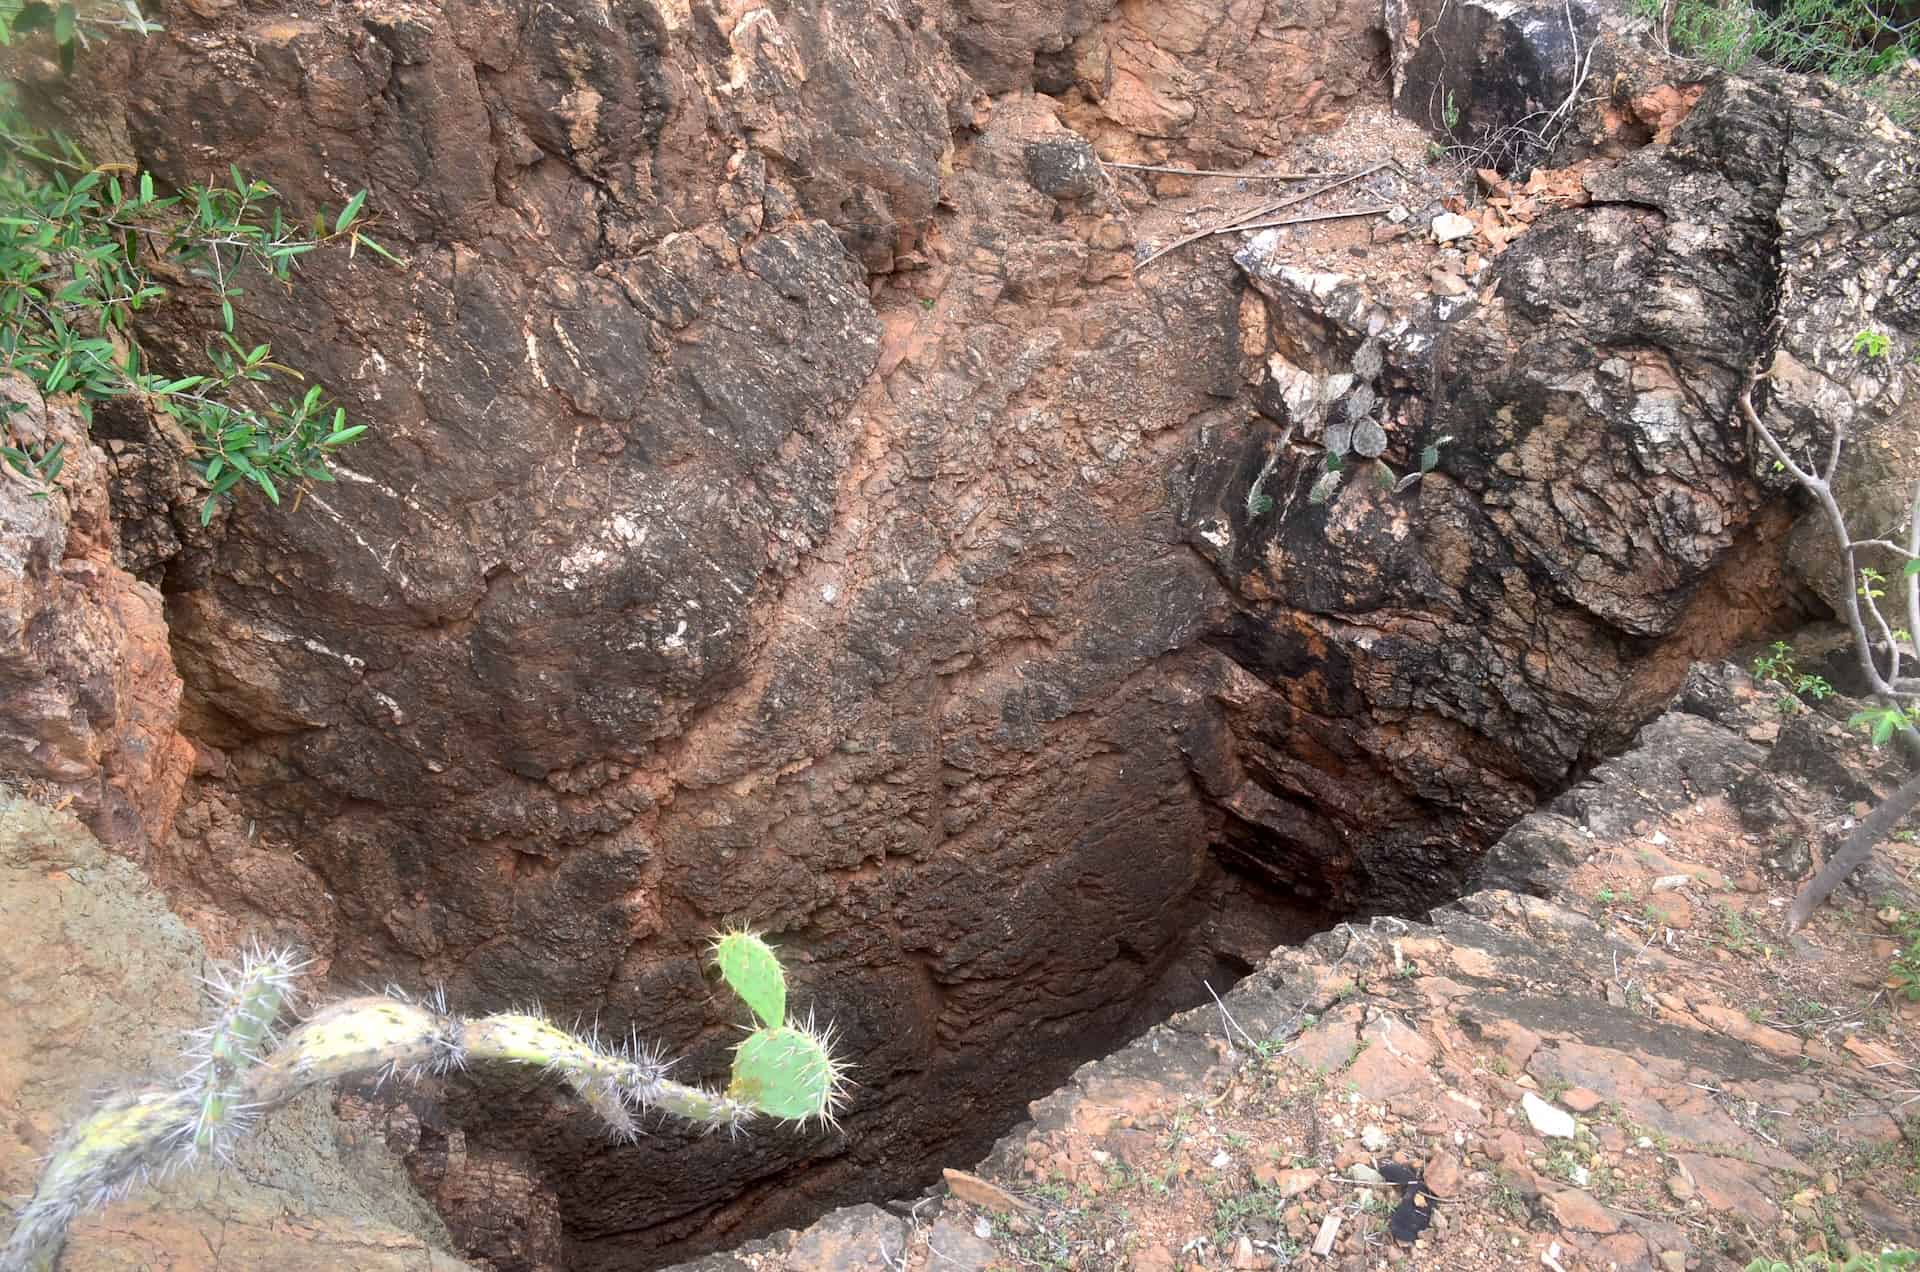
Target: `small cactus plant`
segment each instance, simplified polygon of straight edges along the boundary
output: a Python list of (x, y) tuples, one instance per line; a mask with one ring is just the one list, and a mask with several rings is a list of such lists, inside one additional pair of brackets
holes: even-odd
[(13, 1233), (0, 1251), (0, 1272), (36, 1272), (51, 1267), (73, 1217), (111, 1202), (144, 1181), (208, 1160), (225, 1160), (233, 1143), (263, 1115), (317, 1085), (358, 1077), (413, 1077), (488, 1063), (533, 1066), (564, 1081), (623, 1140), (639, 1135), (638, 1114), (653, 1109), (706, 1127), (736, 1130), (760, 1115), (801, 1124), (832, 1121), (846, 1094), (845, 1070), (833, 1053), (831, 1031), (787, 1017), (785, 973), (773, 951), (754, 933), (732, 930), (715, 940), (712, 957), (724, 981), (747, 1005), (758, 1023), (736, 1047), (731, 1082), (724, 1093), (670, 1080), (670, 1063), (635, 1039), (620, 1047), (560, 1029), (535, 1012), (509, 1012), (468, 1019), (450, 1013), (441, 994), (418, 1000), (392, 995), (348, 998), (320, 1008), (280, 1038), (277, 1030), (305, 963), (290, 951), (253, 949), (206, 980), (214, 1008), (212, 1022), (191, 1035), (187, 1058), (193, 1062), (175, 1085), (116, 1094), (73, 1127), (52, 1152), (32, 1200), (17, 1212)]

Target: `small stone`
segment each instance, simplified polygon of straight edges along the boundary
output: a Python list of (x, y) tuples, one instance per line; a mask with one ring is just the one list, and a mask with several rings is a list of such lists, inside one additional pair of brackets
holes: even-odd
[(1310, 1191), (1323, 1179), (1320, 1171), (1309, 1169), (1279, 1169), (1263, 1162), (1253, 1168), (1253, 1175), (1257, 1183), (1279, 1193), (1282, 1197), (1291, 1198)]
[(1030, 1212), (1033, 1208), (1030, 1204), (977, 1176), (947, 1167), (942, 1174), (951, 1193), (960, 1200), (1003, 1214)]
[(1409, 219), (1411, 213), (1404, 205), (1394, 205), (1386, 214), (1388, 221), (1396, 225)]
[(1384, 1177), (1379, 1171), (1364, 1163), (1351, 1165), (1345, 1173), (1346, 1178), (1350, 1181), (1366, 1184), (1379, 1184), (1385, 1182)]
[(1134, 1252), (1129, 1263), (1130, 1272), (1172, 1272), (1176, 1265), (1174, 1256), (1170, 1249), (1163, 1245), (1151, 1245)]
[(1386, 1133), (1377, 1126), (1370, 1125), (1363, 1128), (1361, 1135), (1361, 1141), (1364, 1147), (1371, 1152), (1379, 1152), (1384, 1150), (1388, 1145), (1390, 1141)]
[(1223, 1169), (1229, 1167), (1232, 1163), (1231, 1155), (1224, 1149), (1219, 1149), (1210, 1160), (1209, 1165), (1215, 1169)]
[(1430, 225), (1430, 231), (1435, 242), (1445, 243), (1466, 237), (1474, 233), (1475, 223), (1467, 217), (1454, 213), (1442, 213), (1434, 218)]
[(1621, 1221), (1589, 1194), (1579, 1189), (1568, 1189), (1547, 1195), (1543, 1199), (1544, 1205), (1561, 1227), (1578, 1231), (1606, 1234), (1618, 1230)]
[(1577, 1130), (1577, 1123), (1572, 1115), (1551, 1105), (1532, 1092), (1524, 1092), (1521, 1101), (1523, 1110), (1534, 1130), (1547, 1138), (1573, 1138)]
[(1666, 1185), (1670, 1193), (1675, 1199), (1683, 1202), (1692, 1198), (1695, 1192), (1695, 1188), (1692, 1182), (1682, 1175), (1675, 1175), (1668, 1178)]
[(1673, 892), (1652, 894), (1647, 901), (1647, 906), (1667, 927), (1685, 931), (1691, 927), (1693, 914), (1692, 906), (1683, 896)]
[(1429, 274), (1430, 289), (1434, 294), (1446, 297), (1456, 297), (1464, 294), (1469, 290), (1466, 282), (1458, 276), (1441, 270), (1431, 270)]
[(1458, 1193), (1462, 1168), (1459, 1159), (1445, 1150), (1436, 1150), (1429, 1158), (1423, 1170), (1423, 1178), (1428, 1188), (1443, 1199), (1454, 1197)]
[(1560, 1103), (1577, 1114), (1583, 1114), (1591, 1111), (1602, 1103), (1602, 1096), (1586, 1087), (1572, 1087), (1560, 1095)]
[(1670, 1272), (1685, 1272), (1686, 1264), (1686, 1257), (1682, 1252), (1669, 1250), (1660, 1253), (1659, 1260), (1663, 1268)]
[(1257, 1256), (1248, 1237), (1241, 1236), (1235, 1246), (1231, 1265), (1234, 1269), (1255, 1269), (1261, 1267), (1264, 1261)]

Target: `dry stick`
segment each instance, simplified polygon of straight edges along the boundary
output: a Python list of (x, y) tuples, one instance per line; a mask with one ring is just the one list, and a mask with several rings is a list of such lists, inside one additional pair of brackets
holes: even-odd
[[(1896, 685), (1900, 656), (1889, 635), (1892, 678), (1883, 677), (1873, 655), (1871, 640), (1861, 613), (1856, 547), (1831, 486), (1844, 442), (1843, 431), (1836, 424), (1826, 463), (1818, 474), (1796, 463), (1765, 424), (1752, 404), (1752, 389), (1761, 377), (1757, 369), (1750, 372), (1737, 403), (1751, 429), (1777, 461), (1818, 503), (1840, 548), (1844, 577), (1843, 592), (1845, 613), (1860, 666), (1876, 698), (1898, 710), (1901, 696)], [(1864, 819), (1825, 865), (1800, 891), (1788, 913), (1787, 932), (1796, 931), (1845, 879), (1869, 858), (1875, 845), (1920, 801), (1920, 777), (1918, 773)], [(1899, 734), (1911, 757), (1920, 759), (1920, 730), (1905, 722)], [(1904, 577), (1910, 614), (1920, 609), (1920, 578)], [(1883, 633), (1887, 624), (1870, 597), (1867, 605)], [(1910, 545), (1920, 546), (1920, 523), (1910, 528)], [(1920, 514), (1920, 490), (1916, 491), (1914, 510)]]
[(1147, 257), (1136, 266), (1136, 273), (1160, 258), (1182, 247), (1214, 235), (1236, 232), (1246, 227), (1247, 223), (1310, 200), (1318, 196), (1392, 166), (1392, 161), (1385, 161), (1289, 197), (1250, 211), (1235, 219), (1233, 223), (1206, 228), (1183, 237)]
[(1287, 226), (1320, 221), (1384, 214), (1390, 210), (1391, 205), (1382, 204), (1369, 207), (1309, 214), (1281, 220), (1243, 224), (1234, 228), (1248, 231)]
[(1308, 173), (1240, 171), (1202, 169), (1191, 169), (1169, 166), (1129, 163), (1104, 160), (1100, 162), (1106, 167), (1193, 177), (1227, 177), (1256, 180), (1305, 180), (1328, 175), (1324, 173)]

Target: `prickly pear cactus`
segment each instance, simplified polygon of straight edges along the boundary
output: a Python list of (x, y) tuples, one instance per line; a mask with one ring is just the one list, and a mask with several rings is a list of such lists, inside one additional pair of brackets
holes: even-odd
[(253, 950), (207, 980), (214, 1007), (210, 1024), (190, 1036), (189, 1067), (174, 1086), (116, 1094), (71, 1129), (50, 1156), (33, 1198), (16, 1212), (14, 1230), (0, 1253), (0, 1272), (38, 1272), (51, 1267), (72, 1219), (159, 1175), (204, 1161), (225, 1159), (232, 1143), (262, 1116), (314, 1086), (354, 1077), (409, 1078), (485, 1063), (532, 1067), (563, 1080), (623, 1140), (639, 1135), (639, 1115), (651, 1109), (711, 1128), (737, 1130), (760, 1115), (800, 1124), (832, 1121), (847, 1089), (842, 1064), (833, 1056), (831, 1031), (785, 1018), (786, 978), (775, 954), (757, 935), (739, 930), (715, 941), (715, 962), (759, 1023), (737, 1047), (730, 1084), (724, 1094), (668, 1079), (669, 1062), (636, 1039), (617, 1046), (561, 1029), (534, 1012), (512, 1012), (467, 1019), (449, 1013), (443, 998), (358, 997), (324, 1006), (279, 1039), (277, 1031), (304, 963), (289, 951)]
[(726, 932), (714, 942), (713, 960), (726, 984), (750, 1009), (763, 1027), (776, 1028), (784, 1024), (786, 991), (784, 971), (772, 949), (758, 935), (742, 930)]

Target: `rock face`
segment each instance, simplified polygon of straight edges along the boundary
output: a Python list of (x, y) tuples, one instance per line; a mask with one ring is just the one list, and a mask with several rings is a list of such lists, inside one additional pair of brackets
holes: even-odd
[[(456, 1110), (471, 1160), (526, 1169), (554, 1194), (570, 1268), (611, 1267), (715, 1245), (983, 1141), (976, 1115), (1099, 1048), (1211, 974), (1345, 912), (1428, 904), (1463, 885), (1480, 849), (1584, 757), (1623, 740), (1677, 684), (1688, 660), (1769, 620), (1768, 524), (1726, 407), (1741, 353), (1716, 333), (1763, 329), (1772, 292), (1743, 262), (1770, 257), (1789, 91), (1723, 85), (1591, 207), (1554, 214), (1497, 263), (1494, 294), (1447, 304), (1287, 267), (1283, 241), (1193, 252), (1132, 276), (1141, 185), (1093, 181), (1086, 153), (1217, 163), (1274, 154), (1364, 94), (1384, 43), (1355, 6), (864, 4), (564, 6), (465, 2), (316, 12), (268, 3), (178, 20), (140, 48), (123, 99), (137, 156), (175, 183), (228, 160), (269, 175), (301, 214), (365, 185), (404, 270), (315, 257), (297, 294), (255, 291), (246, 316), (375, 428), (328, 487), (218, 521), (165, 567), (174, 649), (209, 763), (156, 868), (183, 908), (309, 945), (345, 980), (443, 981), (463, 1008), (530, 1000), (692, 1049), (690, 1070), (715, 1070), (727, 1024), (700, 977), (699, 942), (727, 920), (772, 931), (853, 1053), (864, 1085), (844, 1134), (607, 1148), (544, 1093), (477, 1089)], [(1327, 509), (1309, 509), (1317, 427), (1284, 393), (1300, 376), (1367, 384), (1399, 467), (1447, 435), (1439, 471), (1398, 497), (1350, 484)]]
[[(0, 970), (8, 1027), (0, 1037), (0, 1196), (31, 1196), (45, 1154), (75, 1118), (85, 1114), (101, 1091), (166, 1081), (178, 1074), (180, 1034), (203, 1023), (197, 977), (208, 971), (203, 946), (161, 903), (138, 868), (106, 852), (75, 819), (18, 799), (0, 797)], [(261, 1133), (239, 1144), (232, 1170), (181, 1174), (77, 1222), (59, 1266), (72, 1271), (205, 1266), (209, 1251), (226, 1266), (299, 1269), (426, 1269), (455, 1272), (468, 1266), (446, 1253), (449, 1238), (378, 1140), (344, 1136), (323, 1095), (311, 1095), (275, 1114)]]
[[(1915, 845), (1888, 844), (1883, 877), (1840, 898), (1791, 949), (1775, 942), (1792, 883), (1766, 884), (1753, 872), (1771, 835), (1749, 825), (1746, 792), (1757, 780), (1788, 789), (1797, 830), (1819, 836), (1855, 795), (1801, 779), (1793, 730), (1833, 731), (1846, 710), (1798, 712), (1783, 731), (1778, 697), (1728, 664), (1694, 668), (1678, 706), (1642, 730), (1629, 749), (1500, 838), (1483, 888), (1413, 924), (1389, 917), (1338, 928), (1274, 955), (1214, 1005), (1179, 1014), (1031, 1105), (1031, 1116), (968, 1175), (914, 1204), (913, 1221), (860, 1207), (675, 1272), (809, 1272), (820, 1267), (1001, 1268), (1052, 1248), (1136, 1272), (1187, 1265), (1202, 1238), (1212, 1243), (1206, 1266), (1269, 1267), (1319, 1235), (1332, 1262), (1375, 1263), (1388, 1251), (1413, 1265), (1484, 1268), (1739, 1266), (1772, 1250), (1819, 1247), (1833, 1232), (1866, 1248), (1911, 1247), (1920, 1237), (1920, 1201), (1903, 1169), (1915, 1126), (1898, 1072), (1920, 1032), (1920, 1002), (1870, 1013), (1889, 971), (1885, 950), (1861, 957), (1888, 894), (1911, 907)], [(1822, 736), (1827, 762), (1861, 787), (1898, 785), (1902, 766)], [(1423, 1181), (1426, 1223), (1406, 1223), (1412, 1204), (1355, 1206), (1382, 1178)]]
[(141, 856), (169, 834), (192, 759), (191, 747), (176, 731), (181, 685), (171, 660), (160, 594), (116, 565), (117, 533), (109, 508), (107, 457), (88, 441), (87, 428), (68, 403), (45, 404), (24, 377), (0, 380), (0, 399), (12, 409), (5, 422), (17, 445), (35, 456), (58, 445), (63, 463), (54, 489), (0, 464), (0, 780), (31, 791), (47, 803), (67, 802), (103, 839)]

